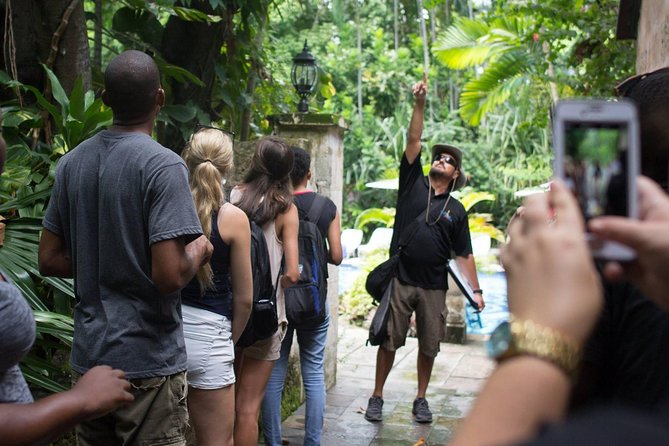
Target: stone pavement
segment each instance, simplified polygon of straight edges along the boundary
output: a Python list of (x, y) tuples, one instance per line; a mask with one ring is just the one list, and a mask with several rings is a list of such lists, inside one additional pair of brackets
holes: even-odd
[[(464, 417), (493, 367), (493, 362), (485, 355), (483, 338), (470, 339), (466, 345), (442, 343), (440, 353), (436, 358), (431, 381), (426, 397), (433, 413), (433, 424), (419, 424), (414, 422), (411, 412), (416, 390), (416, 369), (417, 339), (408, 337), (406, 346), (397, 351), (395, 363), (384, 390), (383, 422), (371, 423), (364, 419), (364, 412), (374, 384), (375, 362), (377, 347), (365, 346), (368, 330), (348, 325), (344, 320), (340, 318), (337, 371), (337, 382), (327, 393), (325, 423), (321, 444), (325, 446), (356, 445), (364, 446), (373, 445), (391, 446), (396, 445), (446, 445), (452, 437), (454, 431)], [(304, 404), (283, 422), (284, 444), (302, 445), (304, 426)]]

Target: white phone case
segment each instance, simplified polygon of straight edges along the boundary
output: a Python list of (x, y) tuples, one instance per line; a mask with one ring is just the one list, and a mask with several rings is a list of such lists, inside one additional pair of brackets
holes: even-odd
[[(566, 135), (567, 127), (576, 126), (584, 128), (598, 128), (610, 126), (616, 128), (625, 128), (627, 137), (626, 145), (625, 178), (627, 193), (627, 207), (625, 215), (631, 218), (638, 218), (638, 211), (636, 179), (639, 174), (639, 153), (640, 145), (638, 119), (636, 107), (632, 102), (626, 100), (612, 101), (592, 99), (577, 99), (559, 101), (554, 108), (552, 117), (553, 131), (553, 143), (555, 156), (554, 163), (554, 175), (566, 181), (568, 185), (571, 180), (565, 169), (566, 155)], [(585, 234), (594, 257), (611, 260), (628, 261), (635, 259), (635, 254), (633, 250), (618, 243), (599, 240), (590, 234)]]

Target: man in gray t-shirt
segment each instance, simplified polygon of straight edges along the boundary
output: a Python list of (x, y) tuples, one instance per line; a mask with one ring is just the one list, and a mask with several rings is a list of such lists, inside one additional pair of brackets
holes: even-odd
[(101, 419), (85, 423), (77, 431), (80, 444), (113, 444), (120, 440), (133, 444), (182, 443), (187, 416), (185, 401), (186, 352), (183, 339), (179, 292), (211, 254), (211, 245), (202, 232), (190, 193), (186, 166), (179, 156), (150, 138), (156, 115), (164, 102), (164, 92), (160, 87), (158, 68), (150, 57), (138, 51), (126, 51), (112, 60), (106, 69), (103, 99), (114, 111), (113, 127), (85, 141), (62, 157), (57, 167), (54, 187), (44, 220), (39, 257), (40, 269), (44, 274), (74, 277), (77, 303), (74, 310), (75, 330), (71, 361), (73, 369), (81, 374), (96, 365), (105, 364), (121, 369), (133, 383), (135, 403)]

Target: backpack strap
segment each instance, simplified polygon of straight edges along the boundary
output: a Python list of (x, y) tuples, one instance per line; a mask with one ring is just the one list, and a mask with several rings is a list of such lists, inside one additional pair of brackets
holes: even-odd
[(306, 220), (316, 224), (327, 201), (325, 197), (318, 195), (320, 194), (315, 193), (314, 198), (309, 209), (307, 211)]

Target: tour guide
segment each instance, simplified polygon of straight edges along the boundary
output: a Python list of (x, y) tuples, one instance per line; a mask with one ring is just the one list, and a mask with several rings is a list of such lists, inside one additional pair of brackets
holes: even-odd
[(402, 232), (413, 233), (408, 244), (402, 247), (397, 278), (393, 279), (387, 339), (379, 346), (376, 365), (375, 386), (365, 414), (367, 421), (382, 421), (383, 388), (394, 361), (396, 349), (404, 345), (412, 312), (416, 312), (416, 324), (419, 349), (417, 361), (418, 388), (412, 411), (418, 423), (431, 423), (432, 415), (425, 397), (433, 366), (445, 328), (445, 293), (448, 288), (447, 263), (453, 251), (458, 266), (474, 289), (474, 298), (482, 310), (485, 304), (479, 287), (471, 245), (467, 214), (462, 204), (450, 194), (465, 185), (466, 178), (462, 169), (462, 151), (452, 146), (439, 143), (432, 148), (431, 168), (427, 177), (423, 175), (420, 159), (422, 131), (428, 80), (424, 74), (423, 80), (412, 87), (415, 102), (409, 130), (407, 146), (400, 164), (399, 187), (395, 227), (389, 253), (393, 255), (408, 236)]

